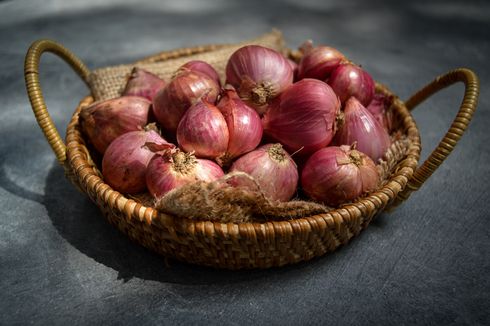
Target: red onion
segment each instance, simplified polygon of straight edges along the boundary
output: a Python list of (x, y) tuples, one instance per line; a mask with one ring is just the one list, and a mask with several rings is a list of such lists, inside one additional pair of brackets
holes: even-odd
[(352, 96), (356, 97), (364, 106), (367, 106), (371, 101), (374, 95), (375, 89), (375, 84), (371, 76), (360, 67), (349, 63), (340, 65), (333, 71), (328, 81), (328, 83), (339, 97), (342, 103), (344, 103)]
[(123, 134), (132, 131), (143, 130), (144, 126), (148, 123), (148, 118), (151, 102), (144, 98), (133, 96), (124, 96), (117, 98), (95, 103), (81, 110), (80, 115), (80, 121), (83, 131), (99, 153), (103, 154), (109, 145), (114, 139)]
[(340, 52), (334, 48), (326, 46), (313, 47), (312, 42), (308, 41), (302, 45), (300, 51), (304, 53), (298, 66), (298, 79), (300, 80), (304, 78), (312, 78), (321, 80), (325, 80), (329, 77), (333, 70), (343, 63), (347, 62), (346, 57)]
[(154, 153), (144, 146), (148, 142), (160, 144), (162, 148), (173, 148), (174, 145), (167, 143), (156, 131), (150, 130), (148, 131), (135, 131), (123, 134), (114, 140), (107, 149), (103, 157), (102, 164), (102, 172), (106, 183), (119, 192), (132, 194), (144, 191), (146, 187), (145, 174), (146, 168)]
[(356, 148), (367, 155), (376, 162), (384, 155), (391, 143), (388, 133), (383, 127), (371, 114), (355, 97), (351, 97), (345, 104), (343, 121), (340, 125), (333, 142), (337, 145), (351, 145), (356, 142)]
[(201, 73), (193, 71), (180, 71), (164, 89), (157, 93), (153, 101), (153, 111), (157, 120), (165, 130), (171, 133), (175, 132), (182, 117), (188, 108), (201, 98), (207, 99), (210, 102), (214, 103), (219, 93), (220, 89), (219, 85), (211, 78)]
[(376, 93), (373, 98), (371, 102), (366, 108), (373, 116), (385, 129), (388, 133), (392, 131), (393, 125), (393, 121), (392, 112), (390, 109), (392, 102), (393, 104), (394, 96), (388, 96), (382, 93)]
[(379, 180), (379, 176), (374, 162), (364, 154), (348, 146), (331, 146), (319, 150), (311, 156), (302, 170), (301, 179), (302, 188), (309, 197), (317, 201), (323, 202), (329, 205), (334, 206), (351, 201), (355, 199), (363, 194), (373, 190), (377, 187)]
[[(292, 198), (296, 192), (298, 180), (298, 171), (294, 162), (287, 152), (282, 148), (281, 144), (266, 144), (251, 152), (244, 155), (234, 162), (230, 169), (230, 172), (238, 171), (245, 172), (255, 179), (263, 193), (272, 200), (287, 201)], [(238, 178), (235, 185), (242, 185)]]
[(164, 80), (161, 79), (157, 76), (141, 68), (135, 67), (132, 71), (122, 95), (133, 96), (140, 96), (145, 98), (151, 101), (158, 91), (164, 88), (166, 84)]
[(298, 155), (306, 155), (314, 152), (319, 149), (328, 145), (333, 137), (336, 129), (336, 117), (340, 109), (340, 102), (338, 98), (331, 88), (324, 82), (314, 79), (304, 79), (291, 86), (283, 92), (279, 98), (274, 101), (263, 119), (264, 133), (283, 144), (289, 152), (295, 152), (301, 150)]
[(192, 182), (201, 181), (210, 182), (216, 180), (224, 175), (222, 169), (215, 163), (209, 160), (201, 159), (196, 159), (194, 155), (190, 153), (185, 153), (177, 150), (170, 154), (160, 155), (156, 154), (151, 160), (146, 171), (146, 184), (149, 191), (155, 198), (160, 198), (171, 190)]
[(238, 96), (235, 90), (231, 89), (225, 89), (217, 106), (225, 118), (229, 133), (229, 140), (226, 152), (220, 159), (222, 165), (227, 165), (230, 160), (251, 151), (257, 147), (261, 140), (263, 132), (262, 124), (259, 116), (257, 112), (245, 104)]
[(289, 62), (279, 53), (271, 49), (256, 45), (249, 45), (239, 49), (232, 54), (226, 66), (226, 75), (227, 83), (231, 84), (238, 92), (241, 98), (257, 110), (260, 114), (264, 113), (267, 103), (293, 83), (293, 70)]
[(197, 157), (208, 158), (215, 158), (225, 155), (229, 140), (229, 133), (225, 118), (217, 107), (202, 99), (189, 108), (181, 119), (177, 129), (177, 139), (178, 143), (183, 150), (187, 152), (193, 152)]
[(221, 82), (218, 74), (216, 70), (209, 64), (203, 61), (199, 60), (192, 60), (183, 65), (178, 69), (181, 70), (185, 70), (196, 71), (206, 75), (216, 81), (216, 83), (220, 86), (221, 86)]

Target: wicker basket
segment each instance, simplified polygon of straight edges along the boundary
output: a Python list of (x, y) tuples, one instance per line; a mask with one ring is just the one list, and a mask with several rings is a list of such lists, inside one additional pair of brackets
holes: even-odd
[[(38, 77), (40, 57), (45, 52), (51, 52), (64, 59), (86, 83), (90, 72), (77, 57), (61, 45), (49, 40), (40, 40), (33, 43), (27, 54), (25, 64), (25, 78), (28, 95), (36, 118), (59, 162), (64, 168), (68, 178), (98, 206), (109, 221), (136, 242), (160, 254), (190, 263), (230, 269), (251, 268), (266, 268), (304, 261), (332, 251), (346, 243), (368, 225), (375, 215), (386, 209), (395, 207), (406, 199), (426, 181), (450, 153), (466, 129), (476, 108), (479, 90), (478, 78), (472, 71), (462, 68), (451, 71), (437, 78), (405, 102), (396, 97), (393, 107), (399, 128), (411, 141), (405, 158), (398, 162), (394, 171), (384, 186), (368, 196), (324, 214), (289, 220), (260, 223), (221, 223), (177, 218), (159, 212), (115, 191), (104, 182), (88, 151), (80, 132), (78, 116), (81, 109), (94, 101), (91, 96), (85, 97), (76, 110), (67, 128), (66, 145), (62, 140), (49, 115), (42, 94)], [(421, 166), (417, 168), (421, 149), (419, 133), (410, 111), (432, 94), (457, 82), (464, 82), (465, 94), (457, 116), (439, 145)], [(148, 62), (162, 61), (192, 53), (214, 50), (217, 46), (203, 46), (166, 52), (144, 59)], [(393, 95), (386, 87), (377, 83), (377, 91)]]

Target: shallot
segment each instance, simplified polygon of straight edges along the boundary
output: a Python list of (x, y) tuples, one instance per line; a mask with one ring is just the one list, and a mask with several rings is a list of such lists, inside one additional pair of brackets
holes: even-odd
[(151, 102), (144, 98), (135, 96), (124, 96), (118, 98), (97, 102), (88, 107), (83, 108), (80, 113), (80, 122), (83, 131), (98, 152), (103, 154), (112, 141), (122, 134), (132, 131), (143, 130), (144, 126), (148, 123)]
[[(272, 200), (287, 201), (291, 199), (296, 192), (298, 181), (298, 171), (295, 163), (288, 153), (282, 148), (281, 144), (267, 144), (260, 147), (255, 150), (244, 155), (235, 161), (231, 167), (230, 172), (238, 171), (243, 172), (248, 174), (256, 181), (264, 195)], [(240, 186), (243, 180), (237, 179), (235, 186)]]
[(165, 88), (157, 93), (153, 100), (153, 111), (156, 118), (164, 130), (171, 134), (175, 132), (182, 117), (189, 107), (190, 107), (199, 99), (205, 99), (212, 103), (215, 102), (220, 90), (219, 85), (211, 78), (199, 72), (193, 71), (184, 71), (179, 72), (170, 82)]
[(115, 139), (108, 147), (103, 157), (102, 164), (102, 172), (106, 183), (119, 192), (132, 194), (144, 191), (146, 187), (145, 174), (146, 169), (149, 162), (155, 153), (146, 148), (145, 144), (150, 142), (159, 144), (162, 149), (170, 149), (176, 147), (168, 143), (156, 132), (152, 130), (145, 130), (128, 132)]
[(183, 65), (178, 69), (177, 73), (181, 70), (185, 70), (196, 71), (204, 74), (216, 81), (217, 84), (221, 86), (221, 82), (219, 76), (217, 72), (211, 65), (206, 62), (199, 60), (193, 60), (188, 62)]
[(357, 149), (367, 155), (376, 162), (385, 154), (391, 143), (390, 137), (387, 132), (383, 127), (372, 115), (355, 97), (351, 97), (345, 104), (343, 118), (343, 122), (339, 124), (339, 129), (336, 134), (333, 143), (337, 145), (351, 145), (355, 142)]
[(268, 48), (256, 45), (249, 45), (239, 49), (232, 54), (226, 66), (226, 81), (234, 87), (242, 99), (257, 110), (259, 114), (263, 114), (269, 102), (293, 83), (293, 70), (290, 63), (280, 53)]
[(298, 67), (298, 79), (300, 80), (304, 78), (312, 78), (322, 80), (327, 80), (333, 70), (343, 63), (347, 62), (346, 57), (336, 49), (328, 46), (321, 46), (313, 47), (312, 42), (307, 40), (301, 47), (300, 51), (303, 52), (303, 56), (300, 61)]
[(363, 153), (354, 149), (350, 146), (329, 146), (318, 151), (311, 156), (306, 163), (302, 171), (301, 178), (301, 184), (304, 191), (311, 199), (325, 203), (328, 205), (334, 206), (351, 201), (368, 192), (373, 190), (377, 187), (379, 180), (379, 175), (373, 161)]
[(299, 151), (297, 155), (308, 155), (323, 147), (327, 146), (333, 138), (336, 128), (336, 118), (340, 110), (340, 101), (330, 86), (319, 80), (306, 78), (297, 82), (284, 91), (271, 105), (263, 119), (264, 133), (284, 145), (289, 152), (294, 152)]
[(153, 74), (141, 68), (135, 67), (131, 72), (130, 76), (128, 80), (125, 88), (121, 95), (132, 96), (140, 96), (145, 98), (151, 101), (158, 91), (164, 88), (166, 84), (164, 80)]
[(171, 190), (193, 182), (200, 181), (211, 182), (216, 180), (224, 175), (222, 169), (215, 163), (209, 160), (203, 159), (197, 159), (193, 154), (180, 151), (178, 150), (169, 151), (161, 155), (156, 153), (148, 165), (146, 172), (146, 184), (149, 191), (155, 198), (159, 198), (163, 196)]
[(358, 66), (350, 63), (346, 63), (338, 66), (331, 74), (331, 75), (327, 82), (339, 97), (342, 103), (344, 103), (352, 96), (356, 97), (365, 107), (371, 102), (375, 92), (375, 84), (371, 76), (364, 70)]

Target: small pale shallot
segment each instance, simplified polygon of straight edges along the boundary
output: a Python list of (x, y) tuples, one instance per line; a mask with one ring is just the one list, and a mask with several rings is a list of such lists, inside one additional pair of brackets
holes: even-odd
[[(284, 150), (280, 144), (267, 144), (260, 147), (255, 150), (244, 155), (235, 161), (231, 167), (230, 172), (240, 171), (249, 174), (258, 184), (264, 195), (272, 200), (284, 201), (288, 201), (295, 195), (298, 182), (298, 171), (295, 163), (288, 153)], [(241, 186), (241, 180), (237, 179), (235, 186)], [(247, 181), (243, 186), (249, 184)]]
[(177, 149), (169, 151), (161, 155), (156, 153), (148, 165), (146, 172), (146, 184), (148, 189), (152, 196), (158, 199), (171, 190), (193, 182), (200, 181), (211, 182), (216, 180), (224, 175), (223, 171), (217, 164), (212, 161), (204, 159), (197, 159), (193, 154), (183, 152)]
[(164, 80), (153, 74), (141, 68), (134, 67), (130, 75), (125, 88), (122, 95), (131, 96), (140, 96), (145, 98), (151, 101), (158, 91), (164, 88), (166, 84)]
[(325, 203), (328, 205), (335, 206), (351, 201), (368, 192), (376, 189), (379, 181), (379, 175), (373, 161), (367, 156), (361, 152), (354, 149), (349, 146), (329, 146), (318, 151), (310, 157), (302, 170), (301, 177), (301, 184), (304, 191), (311, 199)]
[(219, 158), (221, 165), (228, 165), (229, 161), (239, 156), (251, 151), (257, 147), (261, 140), (263, 133), (262, 123), (259, 115), (255, 110), (244, 103), (238, 96), (235, 90), (231, 89), (225, 89), (217, 106), (225, 118), (229, 133), (229, 141), (225, 155)]
[(102, 164), (102, 172), (105, 182), (110, 185), (113, 189), (123, 193), (135, 194), (144, 191), (146, 188), (145, 173), (148, 163), (155, 154), (144, 146), (147, 142), (158, 143), (162, 149), (168, 149), (176, 147), (166, 142), (158, 133), (152, 130), (146, 130), (129, 132), (122, 135), (115, 139), (108, 147), (103, 157)]
[(366, 107), (371, 101), (375, 92), (375, 83), (371, 76), (364, 70), (360, 67), (351, 63), (347, 63), (338, 66), (332, 73), (328, 81), (328, 83), (339, 97), (342, 103), (345, 103), (350, 97), (354, 96)]
[(295, 83), (283, 92), (271, 105), (263, 120), (264, 133), (284, 145), (289, 152), (297, 152), (301, 156), (310, 154), (323, 147), (327, 146), (333, 138), (336, 128), (336, 118), (340, 111), (340, 102), (337, 96), (327, 84), (319, 80), (306, 78)]
[(357, 149), (367, 155), (375, 162), (382, 158), (392, 142), (387, 132), (383, 127), (359, 101), (355, 97), (351, 97), (346, 103), (344, 108), (343, 121), (339, 124), (339, 128), (332, 143), (339, 145), (351, 145), (355, 143)]
[(202, 98), (207, 100), (211, 103), (215, 103), (217, 97), (219, 93), (220, 89), (219, 85), (211, 78), (199, 72), (193, 71), (181, 71), (176, 75), (164, 89), (157, 93), (153, 100), (153, 111), (156, 118), (164, 130), (171, 134), (175, 132), (182, 117), (189, 107), (191, 107), (197, 101)]
[(80, 123), (83, 131), (98, 152), (103, 154), (112, 141), (122, 134), (132, 131), (143, 130), (144, 126), (148, 123), (151, 102), (144, 98), (135, 96), (124, 96), (118, 98), (97, 102), (88, 107), (83, 108), (80, 113)]
[(269, 102), (293, 83), (293, 69), (287, 59), (279, 53), (271, 49), (256, 45), (249, 45), (239, 49), (232, 54), (226, 66), (226, 81), (234, 87), (242, 99), (257, 110), (259, 114), (263, 114), (265, 111)]
[(197, 157), (215, 159), (219, 157), (224, 156), (227, 150), (229, 139), (229, 133), (226, 121), (219, 109), (215, 106), (205, 100), (200, 100), (192, 106), (186, 111), (179, 124), (177, 130), (177, 141), (180, 147), (187, 152), (193, 152)]

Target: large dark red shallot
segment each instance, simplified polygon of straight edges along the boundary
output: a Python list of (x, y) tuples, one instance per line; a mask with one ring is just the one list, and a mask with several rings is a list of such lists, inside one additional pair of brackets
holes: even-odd
[(298, 151), (298, 155), (308, 155), (323, 147), (327, 146), (333, 138), (336, 128), (336, 118), (340, 110), (340, 102), (337, 96), (327, 84), (317, 79), (303, 79), (286, 89), (271, 105), (267, 113), (263, 119), (264, 133), (284, 145), (290, 153)]
[(135, 96), (124, 96), (118, 98), (97, 102), (88, 107), (83, 108), (80, 113), (80, 122), (83, 131), (99, 153), (103, 154), (112, 141), (122, 134), (132, 131), (143, 130), (144, 126), (148, 123), (151, 102), (144, 98)]
[[(255, 150), (244, 155), (235, 161), (231, 167), (230, 172), (238, 171), (247, 173), (257, 182), (262, 192), (269, 198), (273, 200), (288, 201), (295, 195), (298, 182), (298, 171), (296, 165), (293, 160), (283, 148), (280, 144), (267, 144), (260, 147)], [(240, 186), (243, 180), (237, 179), (235, 185)], [(245, 186), (250, 183), (247, 182), (243, 184)]]
[(334, 206), (351, 201), (368, 192), (376, 189), (379, 181), (379, 175), (373, 161), (363, 153), (348, 146), (329, 146), (318, 151), (310, 157), (302, 170), (301, 177), (301, 184), (304, 191), (311, 199), (325, 203), (328, 205)]

